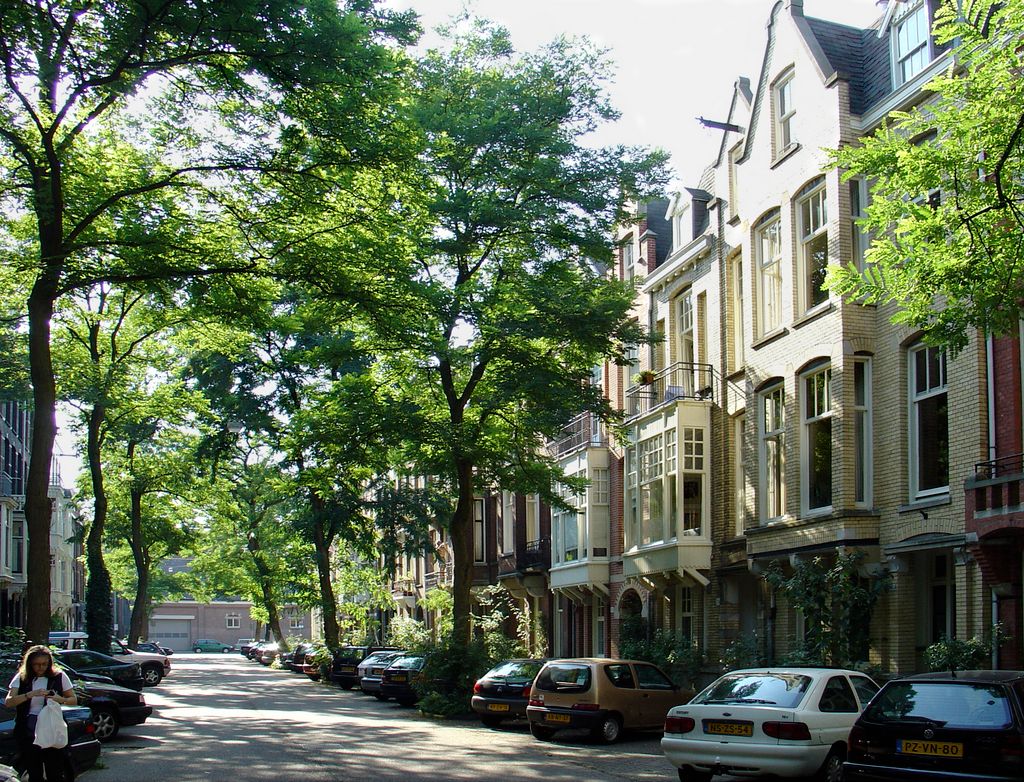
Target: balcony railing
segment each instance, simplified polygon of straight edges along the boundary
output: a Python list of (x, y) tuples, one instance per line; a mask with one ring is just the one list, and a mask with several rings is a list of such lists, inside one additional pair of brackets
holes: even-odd
[(607, 434), (604, 426), (599, 417), (588, 411), (572, 419), (562, 430), (561, 435), (550, 444), (551, 451), (557, 458), (585, 447), (602, 446), (607, 445)]
[(715, 373), (712, 365), (700, 363), (679, 362), (656, 373), (652, 382), (635, 385), (627, 389), (625, 397), (625, 416), (629, 418), (644, 414), (664, 404), (682, 399), (703, 400), (714, 400)]
[(1024, 506), (1024, 454), (1014, 454), (1009, 456), (975, 464), (975, 475), (965, 482), (965, 488), (969, 495), (968, 508), (973, 503), (973, 515), (977, 518), (997, 516), (1004, 513), (1017, 512)]
[(498, 576), (512, 575), (516, 573), (550, 569), (550, 538), (542, 538), (537, 540), (527, 542), (525, 546), (514, 553), (500, 554), (498, 560)]

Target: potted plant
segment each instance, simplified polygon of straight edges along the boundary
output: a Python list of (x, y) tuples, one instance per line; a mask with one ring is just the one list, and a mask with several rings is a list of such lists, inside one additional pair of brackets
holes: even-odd
[(634, 384), (641, 385), (651, 385), (655, 380), (655, 372), (652, 370), (642, 370), (633, 377)]

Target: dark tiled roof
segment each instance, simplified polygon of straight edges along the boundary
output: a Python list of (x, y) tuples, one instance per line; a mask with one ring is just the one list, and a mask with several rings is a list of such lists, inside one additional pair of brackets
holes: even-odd
[(863, 60), (861, 82), (862, 92), (859, 106), (851, 106), (851, 113), (862, 114), (892, 92), (889, 35), (884, 35), (879, 39), (876, 28), (862, 31), (863, 46), (862, 51)]
[(833, 68), (850, 86), (850, 109), (853, 114), (861, 114), (891, 91), (888, 36), (877, 37), (877, 28), (860, 29), (824, 20), (806, 17), (807, 23)]

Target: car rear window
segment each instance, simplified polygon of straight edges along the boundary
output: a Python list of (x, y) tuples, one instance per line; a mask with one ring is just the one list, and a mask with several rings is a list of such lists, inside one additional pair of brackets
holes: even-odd
[(591, 671), (589, 666), (580, 664), (564, 663), (553, 663), (544, 667), (539, 674), (534, 685), (539, 689), (552, 692), (564, 692), (568, 693), (581, 692), (588, 690), (591, 684)]
[(422, 667), (424, 658), (420, 657), (401, 657), (393, 662), (390, 667), (393, 669), (407, 669), (418, 670)]
[(1003, 686), (964, 682), (906, 682), (892, 682), (878, 694), (865, 713), (865, 718), (876, 722), (899, 721), (929, 721), (947, 727), (978, 728), (1004, 728), (1012, 724), (1011, 709)]
[(746, 703), (762, 705), (772, 705), (788, 708), (795, 708), (801, 703), (811, 683), (811, 677), (801, 674), (773, 673), (737, 673), (724, 676), (694, 699), (693, 703)]
[(533, 680), (536, 676), (541, 667), (542, 663), (535, 661), (508, 661), (497, 666), (486, 674), (486, 678), (505, 678), (512, 679)]

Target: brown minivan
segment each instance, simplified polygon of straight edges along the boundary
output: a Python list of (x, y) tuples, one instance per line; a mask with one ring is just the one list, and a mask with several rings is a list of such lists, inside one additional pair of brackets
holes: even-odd
[(532, 735), (539, 740), (550, 740), (558, 729), (588, 729), (595, 738), (607, 743), (615, 742), (623, 729), (662, 729), (666, 713), (674, 706), (687, 703), (695, 692), (677, 687), (661, 669), (650, 662), (601, 658), (551, 659), (539, 672), (532, 687), (527, 713)]

